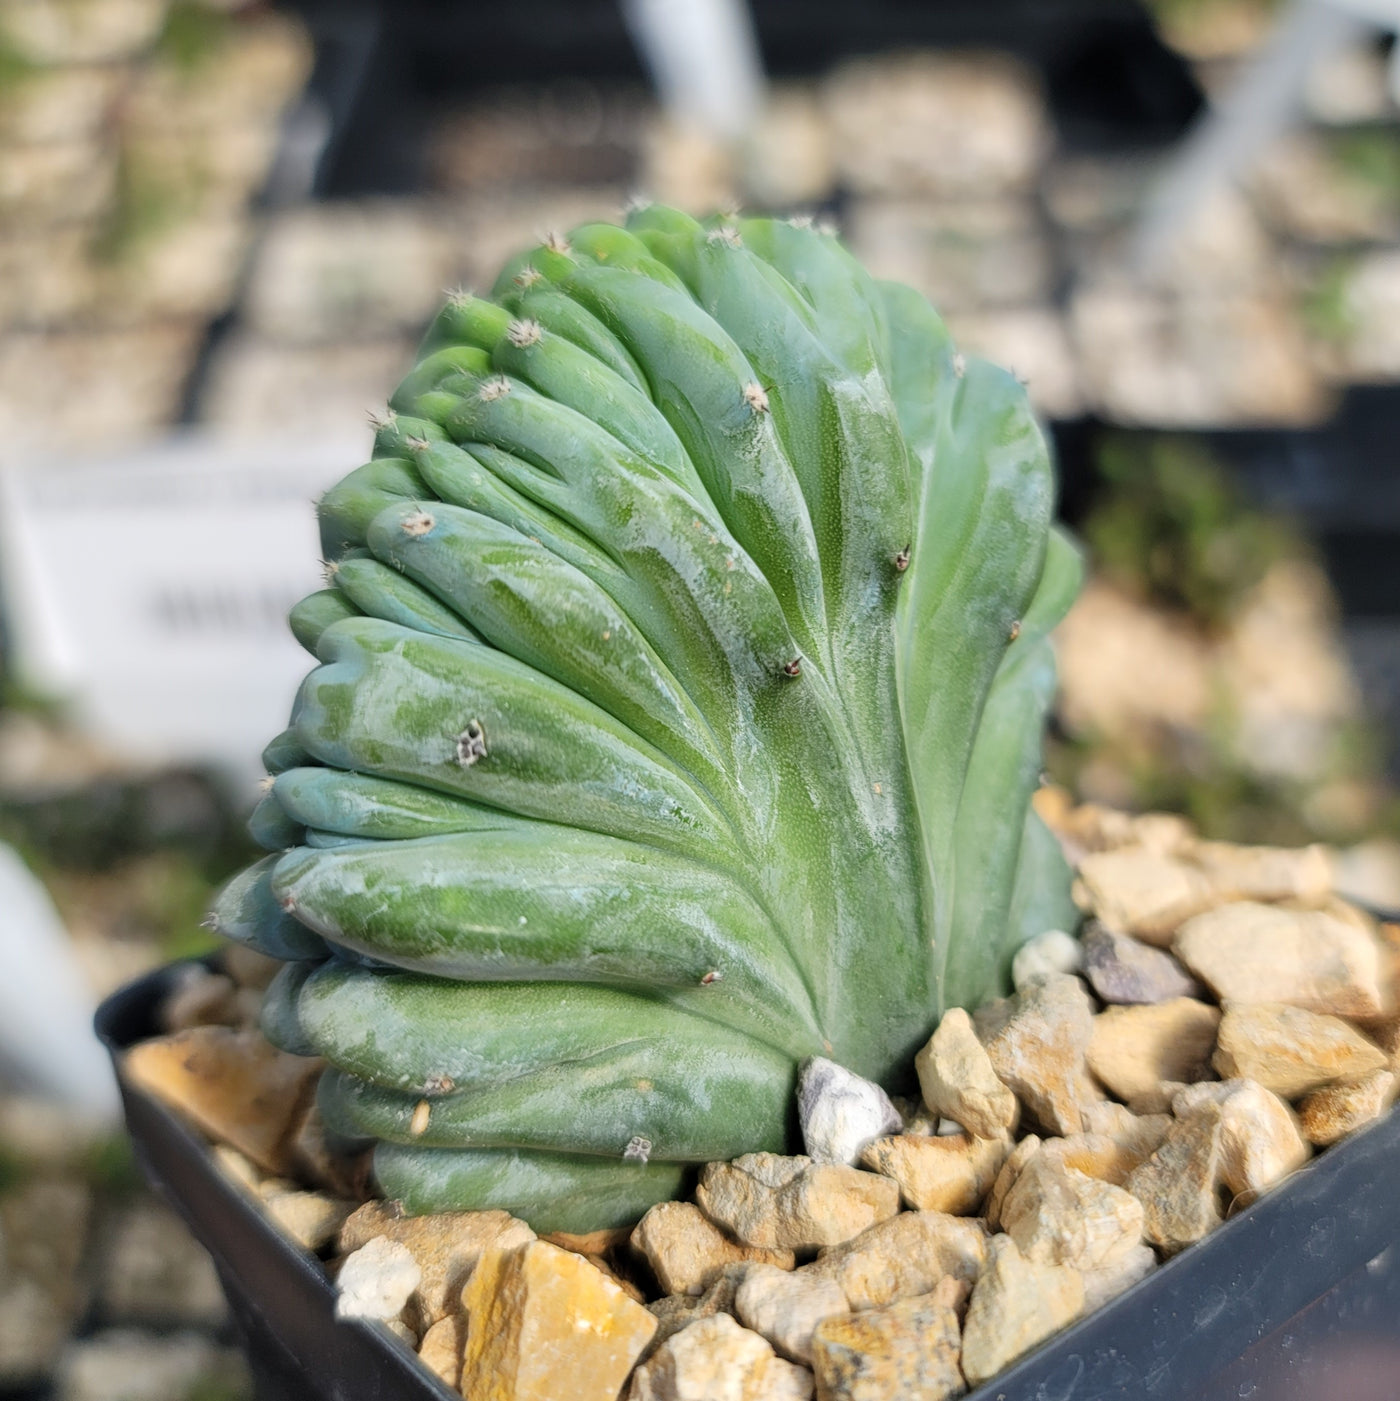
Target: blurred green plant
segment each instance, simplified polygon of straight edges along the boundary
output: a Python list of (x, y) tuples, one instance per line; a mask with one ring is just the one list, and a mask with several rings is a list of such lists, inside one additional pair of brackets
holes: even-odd
[(1300, 306), (1305, 327), (1309, 333), (1321, 340), (1336, 344), (1343, 344), (1350, 340), (1357, 328), (1357, 317), (1350, 298), (1351, 283), (1356, 269), (1356, 258), (1349, 254), (1339, 254), (1328, 259), (1305, 290)]
[(186, 1393), (185, 1401), (251, 1401), (252, 1393), (250, 1380), (242, 1371), (228, 1372), (222, 1370), (203, 1374), (193, 1382)]
[[(197, 144), (183, 153), (185, 158), (172, 166), (171, 159), (177, 144), (161, 140), (162, 159), (157, 159), (148, 145), (127, 135), (118, 153), (115, 196), (93, 247), (97, 260), (112, 263), (134, 256), (148, 240), (176, 225), (197, 211), (213, 177), (199, 160)], [(230, 14), (210, 4), (178, 3), (171, 6), (165, 24), (147, 62), (166, 69), (188, 84), (199, 80), (225, 51), (235, 22)]]
[(195, 206), (197, 191), (160, 173), (127, 145), (118, 152), (114, 198), (103, 220), (93, 245), (93, 255), (99, 262), (116, 263), (135, 255), (146, 241), (179, 223), (182, 216)]
[(39, 68), (2, 33), (0, 33), (0, 94), (6, 94), (27, 77), (39, 71)]
[(1282, 0), (1146, 0), (1147, 8), (1167, 34), (1178, 34), (1218, 22), (1222, 16), (1228, 17), (1231, 12), (1237, 12), (1250, 17), (1261, 14), (1267, 14), (1281, 7)]
[(162, 960), (203, 955), (220, 944), (203, 922), (214, 890), (257, 851), (244, 829), (242, 810), (224, 786), (210, 775), (175, 770), (143, 778), (100, 778), (59, 792), (26, 796), (12, 793), (0, 799), (0, 840), (11, 844), (43, 882), (70, 928), (98, 929), (114, 940), (147, 945)]
[(0, 1198), (24, 1182), (30, 1175), (29, 1165), (18, 1155), (3, 1144), (0, 1144)]
[(84, 1179), (99, 1192), (111, 1196), (129, 1196), (143, 1189), (143, 1179), (132, 1150), (131, 1141), (124, 1132), (100, 1137), (91, 1144), (83, 1155), (79, 1170)]
[(183, 74), (193, 76), (219, 56), (228, 40), (235, 20), (227, 10), (210, 4), (193, 3), (183, 0), (170, 6), (163, 29), (155, 44), (153, 56)]
[(1343, 175), (1352, 181), (1400, 205), (1400, 134), (1388, 127), (1364, 127), (1330, 133), (1327, 138), (1332, 158)]
[(1311, 548), (1297, 527), (1283, 518), (1249, 509), (1217, 460), (1199, 444), (1171, 436), (1151, 439), (1115, 434), (1104, 439), (1097, 464), (1102, 489), (1080, 529), (1101, 575), (1143, 601), (1187, 613), (1210, 630), (1220, 627), (1247, 591), (1259, 582), (1270, 566), (1284, 559), (1311, 557)]
[[(1400, 834), (1400, 799), (1378, 776), (1384, 772), (1385, 746), (1381, 731), (1364, 716), (1337, 720), (1327, 736), (1323, 771), (1312, 780), (1259, 772), (1240, 751), (1240, 697), (1229, 695), (1218, 679), (1209, 712), (1200, 727), (1130, 726), (1120, 733), (1075, 734), (1056, 724), (1047, 743), (1046, 773), (1065, 786), (1144, 810), (1180, 811), (1207, 837), (1283, 846), (1323, 840), (1347, 843), (1380, 833)], [(1089, 548), (1093, 574), (1126, 595), (1175, 617), (1207, 648), (1224, 634), (1251, 592), (1274, 566), (1292, 561), (1317, 563), (1316, 550), (1298, 523), (1252, 506), (1217, 456), (1199, 442), (1172, 435), (1110, 433), (1099, 442), (1095, 463), (1097, 481), (1079, 531)], [(1110, 792), (1093, 794), (1105, 781)]]

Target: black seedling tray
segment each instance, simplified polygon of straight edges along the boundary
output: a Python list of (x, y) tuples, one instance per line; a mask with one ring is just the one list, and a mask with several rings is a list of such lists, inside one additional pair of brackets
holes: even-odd
[[(1400, 1116), (1393, 1114), (1322, 1156), (1210, 1236), (974, 1393), (970, 1401), (1393, 1401), (1400, 1389)], [(279, 1234), (249, 1197), (216, 1169), (203, 1139), (163, 1105), (123, 1081), (125, 1112), (138, 1158), (154, 1188), (172, 1204), (215, 1259), (263, 1401), (450, 1401), (454, 1394), (418, 1364), (408, 1349), (379, 1325), (335, 1321), (333, 1290), (319, 1262)], [(96, 1030), (119, 1067), (122, 1050), (159, 1030), (155, 1014), (175, 975), (167, 967), (107, 998), (97, 1013)]]
[[(466, 101), (488, 100), (492, 87), (559, 82), (645, 85), (645, 68), (630, 39), (618, 0), (520, 0), (493, 6), (439, 0), (276, 0), (305, 21), (318, 55), (310, 86), (330, 120), (330, 136), (318, 168), (315, 193), (329, 198), (421, 190), (427, 176), (425, 137), (438, 113)], [(1202, 107), (1203, 97), (1186, 61), (1163, 44), (1148, 9), (1137, 0), (937, 0), (752, 0), (750, 9), (765, 68), (776, 79), (820, 75), (845, 57), (910, 48), (992, 48), (1016, 54), (1040, 73), (1061, 142), (1080, 150), (1135, 150), (1176, 140)]]

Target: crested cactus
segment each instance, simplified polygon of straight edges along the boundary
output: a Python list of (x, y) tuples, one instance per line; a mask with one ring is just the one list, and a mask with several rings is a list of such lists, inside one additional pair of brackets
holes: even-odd
[(334, 1130), (375, 1141), (379, 1184), (414, 1210), (504, 1206), (546, 1231), (616, 1224), (677, 1191), (688, 1163), (793, 1147), (792, 1088), (800, 1061), (821, 1054), (895, 1088), (941, 1012), (1000, 992), (1013, 951), (1028, 937), (1073, 918), (1067, 868), (1030, 806), (1054, 669), (1046, 637), (1078, 587), (1078, 555), (1052, 527), (1053, 483), (1043, 438), (1012, 375), (956, 354), (940, 321), (915, 292), (871, 279), (830, 234), (794, 221), (698, 222), (656, 206), (549, 241), (508, 264), (490, 298), (454, 296), (440, 313), (378, 432), (374, 455), (319, 504), (329, 586), (294, 609), (292, 629), (318, 661), (297, 698), (291, 727), (266, 750), (271, 785), (252, 826), (271, 854), (227, 887), (215, 910), (222, 931), (288, 961), (268, 995), (263, 1024), (278, 1045), (328, 1060), (319, 1102)]

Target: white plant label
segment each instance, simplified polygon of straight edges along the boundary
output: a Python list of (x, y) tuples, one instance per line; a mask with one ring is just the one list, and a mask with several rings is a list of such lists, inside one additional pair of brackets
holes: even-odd
[(253, 443), (189, 436), (109, 461), (76, 465), (30, 459), (0, 469), (0, 571), (10, 663), (26, 685), (71, 704), (75, 718), (100, 741), (137, 762), (207, 762), (251, 778), (262, 746), (286, 725), (297, 685), (313, 663), (287, 630), (287, 610), (321, 585), (314, 500), (368, 453), (364, 437), (315, 444)]

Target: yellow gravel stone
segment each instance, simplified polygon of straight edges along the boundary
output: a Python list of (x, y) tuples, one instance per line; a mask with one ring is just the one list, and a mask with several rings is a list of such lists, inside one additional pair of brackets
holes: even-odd
[(203, 1132), (236, 1148), (266, 1172), (282, 1175), (292, 1167), (288, 1141), (309, 1099), (323, 1064), (318, 1060), (289, 1055), (273, 1047), (258, 1031), (205, 1025), (139, 1043), (125, 1053), (123, 1071), (134, 1084), (186, 1114)]
[(646, 1257), (665, 1293), (697, 1296), (705, 1292), (727, 1265), (750, 1261), (772, 1264), (790, 1270), (796, 1261), (792, 1251), (741, 1245), (732, 1239), (691, 1202), (661, 1202), (648, 1211), (632, 1235), (632, 1246)]
[(1319, 1146), (1332, 1144), (1378, 1118), (1395, 1098), (1398, 1077), (1392, 1070), (1380, 1069), (1358, 1079), (1327, 1086), (1313, 1092), (1304, 1099), (1299, 1108), (1303, 1132), (1310, 1142)]
[(931, 1293), (902, 1300), (883, 1308), (829, 1319), (817, 1326), (812, 1339), (812, 1360), (820, 1401), (885, 1401), (889, 1398), (906, 1398), (910, 1401), (940, 1401), (961, 1395), (966, 1390), (959, 1364), (961, 1345), (957, 1308), (967, 1287), (949, 1276)]
[(556, 1401), (563, 1396), (578, 1401), (614, 1401), (658, 1324), (651, 1314), (582, 1257), (537, 1240), (508, 1251), (493, 1249), (484, 1252), (463, 1292), (462, 1300), (468, 1323), (460, 1387), (474, 1401)]
[(1209, 1064), (1221, 1015), (1217, 1008), (1188, 997), (1179, 997), (1155, 1004), (1111, 1007), (1096, 1016), (1087, 1055), (1088, 1068), (1107, 1089), (1125, 1101), (1145, 1096), (1163, 1081), (1193, 1082), (1209, 1074)]
[(966, 1133), (937, 1136), (900, 1135), (876, 1140), (862, 1152), (862, 1165), (897, 1182), (905, 1203), (915, 1209), (940, 1211), (955, 1215), (973, 1215), (988, 1195), (1011, 1149), (1011, 1136), (1003, 1130), (996, 1138), (979, 1138)]
[(1219, 1029), (1213, 1065), (1222, 1078), (1250, 1078), (1284, 1098), (1293, 1099), (1335, 1081), (1357, 1077), (1387, 1066), (1387, 1055), (1342, 1019), (1276, 1003), (1227, 1004)]

